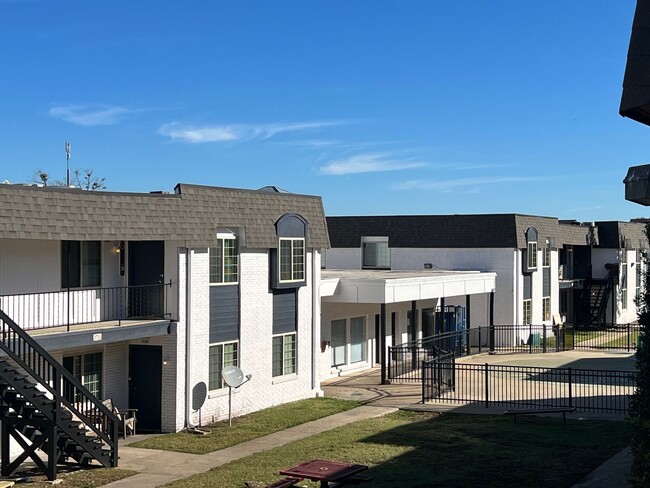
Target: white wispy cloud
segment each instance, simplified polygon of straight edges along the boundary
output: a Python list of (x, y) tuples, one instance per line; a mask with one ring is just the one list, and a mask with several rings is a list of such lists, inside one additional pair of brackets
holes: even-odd
[(111, 125), (118, 123), (125, 115), (135, 112), (137, 110), (121, 106), (91, 104), (89, 105), (71, 105), (55, 106), (49, 109), (49, 116), (59, 118), (65, 121), (75, 124), (84, 126)]
[(427, 163), (410, 159), (397, 159), (385, 153), (376, 152), (370, 153), (358, 154), (347, 158), (332, 161), (320, 168), (320, 173), (327, 175), (343, 175), (361, 173), (396, 171), (408, 169), (426, 167)]
[(282, 133), (297, 132), (344, 124), (340, 121), (308, 121), (304, 122), (260, 124), (240, 124), (195, 126), (174, 122), (162, 125), (158, 132), (174, 141), (189, 143), (203, 143), (248, 140), (265, 140)]
[(509, 183), (526, 182), (541, 181), (549, 179), (548, 177), (518, 176), (498, 176), (496, 177), (480, 177), (462, 178), (446, 180), (436, 180), (432, 181), (426, 180), (415, 180), (407, 181), (394, 185), (392, 189), (399, 190), (404, 190), (421, 189), (426, 190), (451, 191), (455, 188), (466, 187), (474, 187)]

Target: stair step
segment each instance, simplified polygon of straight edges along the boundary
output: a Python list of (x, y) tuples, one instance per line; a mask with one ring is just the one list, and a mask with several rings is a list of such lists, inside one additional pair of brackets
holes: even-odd
[[(35, 344), (33, 338), (14, 335), (11, 331), (11, 339), (17, 346), (10, 356), (4, 355), (0, 358), (0, 418), (13, 423), (26, 438), (33, 440), (53, 427), (55, 414), (57, 418), (56, 429), (58, 433), (57, 447), (62, 461), (66, 458), (71, 458), (82, 464), (89, 464), (95, 461), (106, 467), (114, 466), (116, 461), (115, 451), (106, 444), (98, 434), (87, 425), (65, 406), (62, 399), (56, 395), (52, 400), (49, 386), (45, 382), (33, 377), (22, 368), (14, 363), (14, 356), (19, 364), (23, 361), (19, 358), (28, 359), (24, 355)], [(19, 330), (20, 326), (3, 314), (3, 323), (13, 331)], [(46, 363), (57, 364), (53, 358), (44, 353)], [(13, 484), (5, 485), (0, 484), (0, 488)], [(89, 402), (84, 397), (84, 404)], [(79, 414), (80, 418), (86, 416)]]

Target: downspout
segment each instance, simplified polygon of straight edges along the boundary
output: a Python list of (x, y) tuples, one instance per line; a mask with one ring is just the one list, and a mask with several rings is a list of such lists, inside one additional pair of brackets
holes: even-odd
[(320, 354), (320, 333), (321, 321), (319, 287), (320, 284), (317, 278), (320, 270), (320, 260), (317, 259), (318, 254), (315, 248), (312, 251), (312, 390), (317, 390), (317, 395), (322, 396), (318, 375)]
[(185, 425), (187, 429), (193, 429), (197, 427), (191, 421), (191, 390), (190, 386), (191, 382), (191, 276), (191, 256), (193, 251), (187, 248), (186, 261), (186, 325), (185, 329), (186, 333), (185, 342), (185, 398)]

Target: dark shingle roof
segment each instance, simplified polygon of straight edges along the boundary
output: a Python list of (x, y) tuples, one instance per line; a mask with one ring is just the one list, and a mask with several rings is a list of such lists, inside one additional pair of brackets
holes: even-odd
[(526, 248), (525, 232), (530, 226), (538, 229), (540, 243), (547, 239), (552, 239), (557, 247), (563, 244), (587, 245), (589, 226), (562, 224), (555, 218), (514, 214), (480, 214), (478, 215), (429, 215), (407, 216), (362, 216), (328, 217), (327, 220), (332, 248), (361, 247), (361, 236), (388, 236), (390, 247), (415, 248)]
[(307, 246), (317, 248), (329, 246), (325, 218), (321, 198), (314, 196), (179, 184), (174, 194), (154, 193), (147, 194), (135, 193), (92, 192), (77, 189), (10, 185), (0, 185), (0, 238), (75, 240), (179, 240), (189, 246), (208, 246), (214, 242), (217, 227), (240, 227), (245, 229), (246, 246), (250, 248), (273, 248), (278, 245), (274, 224), (284, 213), (299, 213), (308, 223)]
[(631, 249), (635, 249), (648, 248), (648, 243), (644, 231), (645, 223), (631, 222), (605, 221), (607, 222), (596, 222), (598, 229), (601, 247), (618, 249), (624, 247)]

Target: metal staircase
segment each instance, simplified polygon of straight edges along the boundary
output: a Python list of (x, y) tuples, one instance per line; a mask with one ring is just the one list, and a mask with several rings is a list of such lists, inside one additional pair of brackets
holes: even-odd
[(618, 267), (615, 265), (608, 265), (609, 272), (605, 279), (587, 279), (584, 284), (584, 289), (588, 302), (588, 316), (590, 325), (602, 325), (605, 323), (607, 306), (615, 281), (618, 275)]
[[(51, 481), (57, 478), (57, 465), (72, 460), (84, 466), (96, 461), (105, 467), (116, 467), (118, 462), (118, 418), (90, 392), (69, 372), (0, 309), (0, 420), (2, 424), (0, 438), (0, 475), (9, 476), (29, 457)], [(22, 453), (10, 462), (10, 441), (12, 437), (22, 449)], [(47, 458), (45, 462), (36, 450), (41, 450)]]

